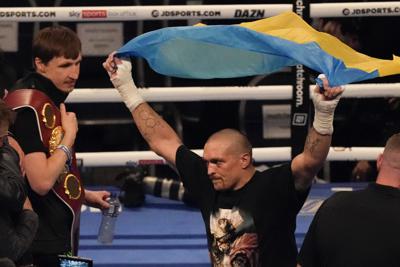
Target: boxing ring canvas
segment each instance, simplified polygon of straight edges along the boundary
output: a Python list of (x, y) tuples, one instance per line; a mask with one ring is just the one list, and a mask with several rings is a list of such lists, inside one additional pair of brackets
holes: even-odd
[[(97, 242), (97, 234), (101, 219), (101, 213), (84, 207), (81, 218), (81, 235), (79, 251), (79, 256), (93, 258), (95, 266), (107, 267), (142, 266), (148, 267), (169, 266), (189, 266), (193, 267), (210, 266), (204, 225), (199, 211), (181, 202), (146, 195), (146, 203), (140, 208), (122, 208), (122, 212), (119, 216), (116, 225), (114, 240), (112, 244), (104, 245)], [(366, 183), (347, 184), (314, 184), (309, 196), (298, 217), (297, 221), (296, 238), (297, 246), (300, 247), (313, 216), (324, 199), (337, 191), (363, 189)]]

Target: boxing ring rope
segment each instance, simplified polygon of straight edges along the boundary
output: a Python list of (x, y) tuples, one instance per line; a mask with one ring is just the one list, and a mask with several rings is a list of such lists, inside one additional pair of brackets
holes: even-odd
[[(232, 87), (191, 87), (157, 88), (157, 87), (139, 90), (141, 94), (148, 102), (185, 101), (218, 100), (260, 100), (264, 99), (273, 100), (287, 100), (291, 98), (291, 94), (292, 86), (284, 85), (278, 85), (274, 86)], [(165, 160), (151, 151), (125, 151), (123, 152), (91, 152), (77, 153), (77, 157), (82, 165), (86, 167), (95, 167), (156, 164), (166, 164)], [(386, 84), (354, 84), (346, 85), (346, 89), (343, 97), (353, 98), (356, 97), (400, 97), (400, 83), (388, 83)], [(334, 161), (375, 160), (379, 153), (383, 151), (383, 147), (331, 147), (327, 160)], [(121, 98), (115, 89), (103, 89), (78, 89), (73, 91), (68, 98), (67, 102), (72, 103), (105, 102), (121, 102)], [(257, 162), (278, 162), (291, 160), (291, 147), (278, 147), (276, 148), (253, 148), (253, 158)], [(202, 155), (202, 150), (194, 150), (197, 154)], [(309, 86), (311, 90), (315, 86)], [(375, 89), (380, 86), (379, 90)]]
[(400, 16), (400, 2), (356, 2), (354, 3), (320, 3), (310, 4), (310, 17), (349, 17), (372, 16)]
[[(244, 100), (289, 100), (292, 96), (292, 85), (275, 85), (271, 86), (241, 86), (199, 87), (161, 87), (143, 88), (138, 91), (143, 96), (146, 101), (153, 102), (166, 102), (171, 101), (175, 102), (190, 101), (209, 101), (216, 100), (221, 101)], [(362, 98), (385, 97), (400, 97), (400, 83), (384, 83), (380, 84), (375, 83), (371, 84), (350, 84), (345, 86), (345, 91), (342, 97), (349, 98)], [(118, 93), (115, 89), (105, 88), (76, 88), (68, 97), (66, 103), (113, 103), (122, 101)], [(312, 85), (309, 89), (311, 90), (315, 87)]]
[[(222, 19), (257, 19), (271, 16), (294, 9), (292, 4), (255, 4), (253, 5), (191, 5), (169, 6), (98, 6), (76, 7), (16, 7), (0, 8), (0, 21), (34, 22), (53, 21), (120, 21), (153, 20)], [(228, 100), (266, 100), (292, 99), (292, 86), (288, 85), (277, 86), (228, 87), (188, 87), (166, 88), (148, 88), (140, 91), (146, 100), (152, 102), (179, 101)], [(310, 18), (321, 17), (350, 17), (373, 16), (400, 16), (400, 2), (351, 2), (347, 3), (310, 3)], [(88, 167), (117, 166), (144, 164), (166, 164), (165, 160), (150, 151), (128, 152), (111, 152), (77, 153), (77, 157), (83, 166)], [(359, 84), (347, 85), (344, 97), (362, 98), (367, 97), (400, 97), (400, 82), (391, 84)], [(343, 160), (375, 160), (377, 156), (384, 149), (380, 147), (352, 147), (348, 148), (331, 147), (328, 157), (328, 161)], [(76, 89), (66, 101), (70, 103), (122, 102), (115, 89)], [(291, 160), (291, 147), (278, 147), (276, 148), (253, 148), (254, 161), (261, 162), (275, 162)], [(304, 6), (296, 2), (296, 11), (301, 12)], [(202, 150), (193, 150), (201, 156)]]
[[(165, 160), (151, 151), (125, 151), (121, 152), (81, 152), (76, 154), (79, 164), (85, 167), (101, 167), (124, 166), (149, 165), (158, 164), (167, 164)], [(338, 161), (371, 160), (375, 160), (379, 154), (383, 151), (383, 147), (331, 147), (327, 159), (329, 161)], [(291, 158), (291, 147), (277, 147), (275, 148), (253, 148), (253, 157), (256, 162), (278, 162), (289, 161)], [(201, 156), (204, 150), (191, 150)]]
[[(282, 12), (292, 10), (292, 4), (255, 4), (251, 5), (180, 5), (158, 6), (97, 6), (75, 7), (6, 7), (0, 8), (0, 21), (38, 22), (47, 21), (123, 21), (146, 20), (175, 20), (198, 19), (250, 19), (268, 17), (278, 14)], [(350, 2), (348, 3), (310, 3), (310, 17), (350, 17), (373, 16), (400, 16), (400, 2)], [(295, 7), (300, 10), (305, 7), (300, 6)]]

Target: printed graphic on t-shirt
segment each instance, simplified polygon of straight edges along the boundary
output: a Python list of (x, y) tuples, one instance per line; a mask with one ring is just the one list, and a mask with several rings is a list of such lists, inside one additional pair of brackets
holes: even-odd
[(248, 267), (257, 266), (259, 252), (258, 251), (258, 237), (254, 230), (255, 229), (253, 217), (236, 208), (231, 209), (219, 209), (219, 211), (210, 215), (210, 230), (212, 238), (211, 258), (214, 266), (219, 267)]

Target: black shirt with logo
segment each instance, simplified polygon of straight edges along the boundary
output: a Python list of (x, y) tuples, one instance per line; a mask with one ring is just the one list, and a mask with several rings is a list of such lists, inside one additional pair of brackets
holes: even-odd
[(296, 217), (302, 206), (308, 194), (308, 190), (304, 192), (299, 192), (295, 190), (293, 178), (289, 163), (260, 172), (257, 171), (248, 183), (237, 191), (215, 191), (207, 173), (207, 169), (203, 159), (182, 145), (178, 150), (176, 156), (176, 165), (185, 187), (194, 198), (201, 211), (206, 228), (208, 240), (208, 245), (213, 266), (295, 266), (296, 262), (297, 248), (295, 239)]

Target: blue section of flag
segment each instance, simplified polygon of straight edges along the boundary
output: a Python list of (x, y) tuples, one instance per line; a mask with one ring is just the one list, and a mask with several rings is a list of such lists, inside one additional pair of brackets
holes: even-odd
[(302, 64), (320, 73), (324, 73), (328, 78), (331, 86), (336, 86), (378, 77), (378, 70), (370, 73), (354, 68), (347, 68), (342, 61), (337, 59), (326, 52), (315, 42), (301, 44), (259, 32), (237, 25), (218, 25), (216, 26), (203, 26), (171, 27), (149, 32), (131, 40), (117, 51), (119, 56), (132, 56), (145, 58), (153, 69), (162, 74), (176, 77), (201, 79), (238, 77), (267, 74), (280, 70), (284, 67)]

